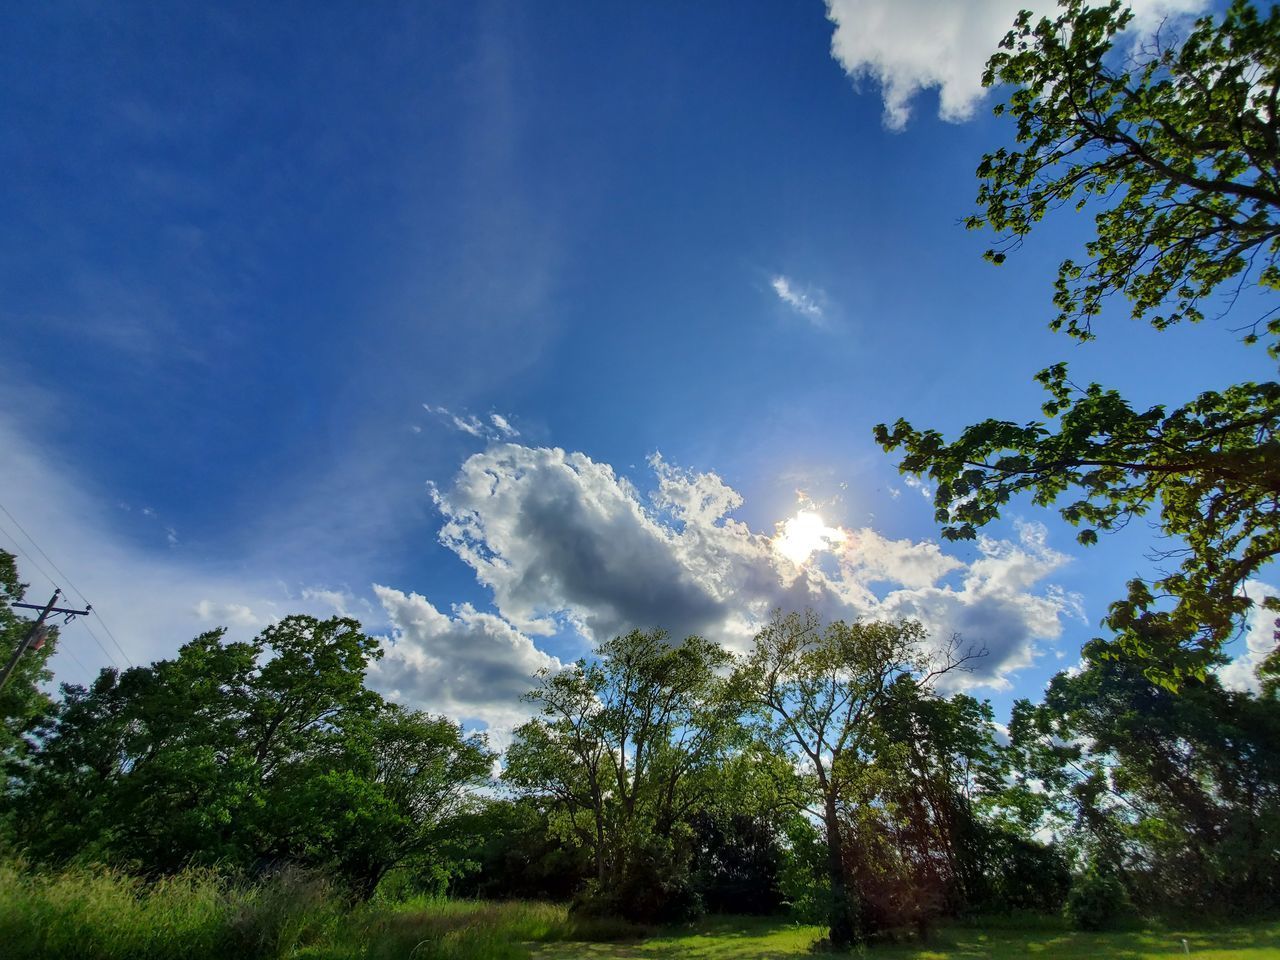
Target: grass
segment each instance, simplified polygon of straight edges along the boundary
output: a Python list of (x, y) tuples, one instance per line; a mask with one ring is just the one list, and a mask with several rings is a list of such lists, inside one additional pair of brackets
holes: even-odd
[[(1023, 960), (1030, 957), (1045, 960), (1090, 960), (1103, 957), (1130, 960), (1184, 956), (1183, 938), (1191, 955), (1202, 960), (1256, 960), (1280, 958), (1280, 923), (1207, 929), (1149, 929), (1112, 933), (1071, 932), (1052, 919), (1036, 918), (1032, 923), (988, 921), (981, 924), (941, 928), (924, 944), (881, 945), (854, 952), (853, 956), (876, 960)], [(795, 958), (814, 958), (813, 945), (825, 936), (825, 928), (785, 923), (773, 918), (716, 917), (630, 944), (560, 943), (538, 946), (534, 951), (535, 960), (656, 960), (676, 957), (691, 960), (791, 960)]]
[(321, 879), (287, 870), (266, 883), (249, 885), (231, 883), (209, 871), (191, 871), (152, 884), (108, 870), (73, 868), (45, 875), (24, 869), (20, 864), (0, 863), (0, 954), (30, 960), (81, 958), (97, 960), (169, 960), (178, 956), (192, 960), (225, 960), (228, 956), (253, 960), (282, 960), (301, 944), (327, 936), (336, 926), (341, 911), (332, 890)]
[(396, 903), (377, 902), (352, 908), (321, 877), (287, 869), (259, 883), (234, 882), (211, 871), (193, 870), (153, 883), (101, 868), (77, 868), (41, 873), (14, 862), (0, 862), (0, 957), (31, 960), (317, 960), (527, 960), (531, 944), (561, 940), (597, 941), (640, 936), (642, 929), (618, 921), (570, 919), (565, 906), (542, 903), (488, 903), (424, 898)]
[[(658, 960), (677, 957), (692, 960), (785, 960), (822, 957), (811, 950), (826, 930), (773, 918), (713, 917), (689, 925), (653, 931), (614, 921), (572, 919), (562, 905), (526, 902), (494, 903), (422, 898), (398, 903), (377, 902), (350, 909), (321, 878), (288, 870), (258, 884), (233, 883), (208, 871), (192, 871), (154, 884), (102, 869), (74, 869), (42, 874), (0, 861), (0, 956), (17, 960), (401, 960)], [(1184, 937), (1191, 955), (1206, 960), (1280, 960), (1280, 923), (1188, 929), (1141, 929), (1112, 933), (1079, 933), (1044, 918), (1012, 918), (942, 928), (927, 943), (878, 946), (853, 954), (871, 960), (961, 960), (1031, 958), (1070, 960), (1105, 957), (1134, 960), (1183, 956)]]

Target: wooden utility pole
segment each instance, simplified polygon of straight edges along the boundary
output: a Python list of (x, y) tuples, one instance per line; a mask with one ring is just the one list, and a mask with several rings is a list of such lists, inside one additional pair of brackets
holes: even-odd
[(88, 614), (93, 607), (88, 607), (84, 610), (76, 610), (61, 608), (54, 606), (62, 592), (59, 587), (54, 592), (47, 604), (42, 607), (36, 604), (14, 603), (10, 606), (36, 610), (41, 612), (23, 639), (19, 642), (0, 675), (0, 692), (3, 690), (24, 654), (30, 650), (42, 633), (45, 620), (51, 614), (65, 615), (67, 623), (76, 616), (83, 616)]

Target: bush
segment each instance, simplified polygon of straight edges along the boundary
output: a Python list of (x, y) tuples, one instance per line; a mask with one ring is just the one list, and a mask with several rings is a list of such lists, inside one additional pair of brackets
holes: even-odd
[(1132, 915), (1133, 910), (1125, 886), (1114, 876), (1091, 869), (1074, 879), (1064, 907), (1064, 916), (1074, 928), (1082, 930), (1103, 930), (1115, 927), (1120, 921)]

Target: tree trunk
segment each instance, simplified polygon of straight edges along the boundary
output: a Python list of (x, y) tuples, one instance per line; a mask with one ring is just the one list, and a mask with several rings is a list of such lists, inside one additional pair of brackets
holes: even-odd
[(832, 946), (838, 949), (845, 949), (856, 943), (859, 938), (854, 924), (852, 906), (847, 885), (843, 859), (843, 848), (838, 813), (834, 796), (829, 793), (825, 801), (825, 823), (827, 838), (830, 897), (829, 912), (829, 938)]

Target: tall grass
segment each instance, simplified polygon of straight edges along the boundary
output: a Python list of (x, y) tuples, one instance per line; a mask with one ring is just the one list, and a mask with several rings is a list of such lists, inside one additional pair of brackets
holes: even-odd
[(0, 956), (37, 960), (275, 960), (524, 960), (530, 942), (631, 939), (648, 932), (625, 922), (571, 917), (564, 906), (532, 902), (495, 903), (422, 898), (396, 903), (376, 902), (351, 909), (331, 886), (313, 874), (286, 870), (255, 884), (234, 882), (208, 870), (193, 870), (152, 883), (102, 868), (73, 868), (43, 874), (13, 862), (0, 862)]
[(322, 940), (331, 934), (341, 911), (336, 897), (323, 880), (299, 872), (285, 871), (264, 884), (236, 884), (208, 871), (194, 870), (152, 883), (105, 869), (71, 868), (54, 873), (38, 873), (13, 863), (0, 864), (0, 954), (32, 960), (172, 960), (179, 957), (195, 960), (282, 960), (303, 944)]

